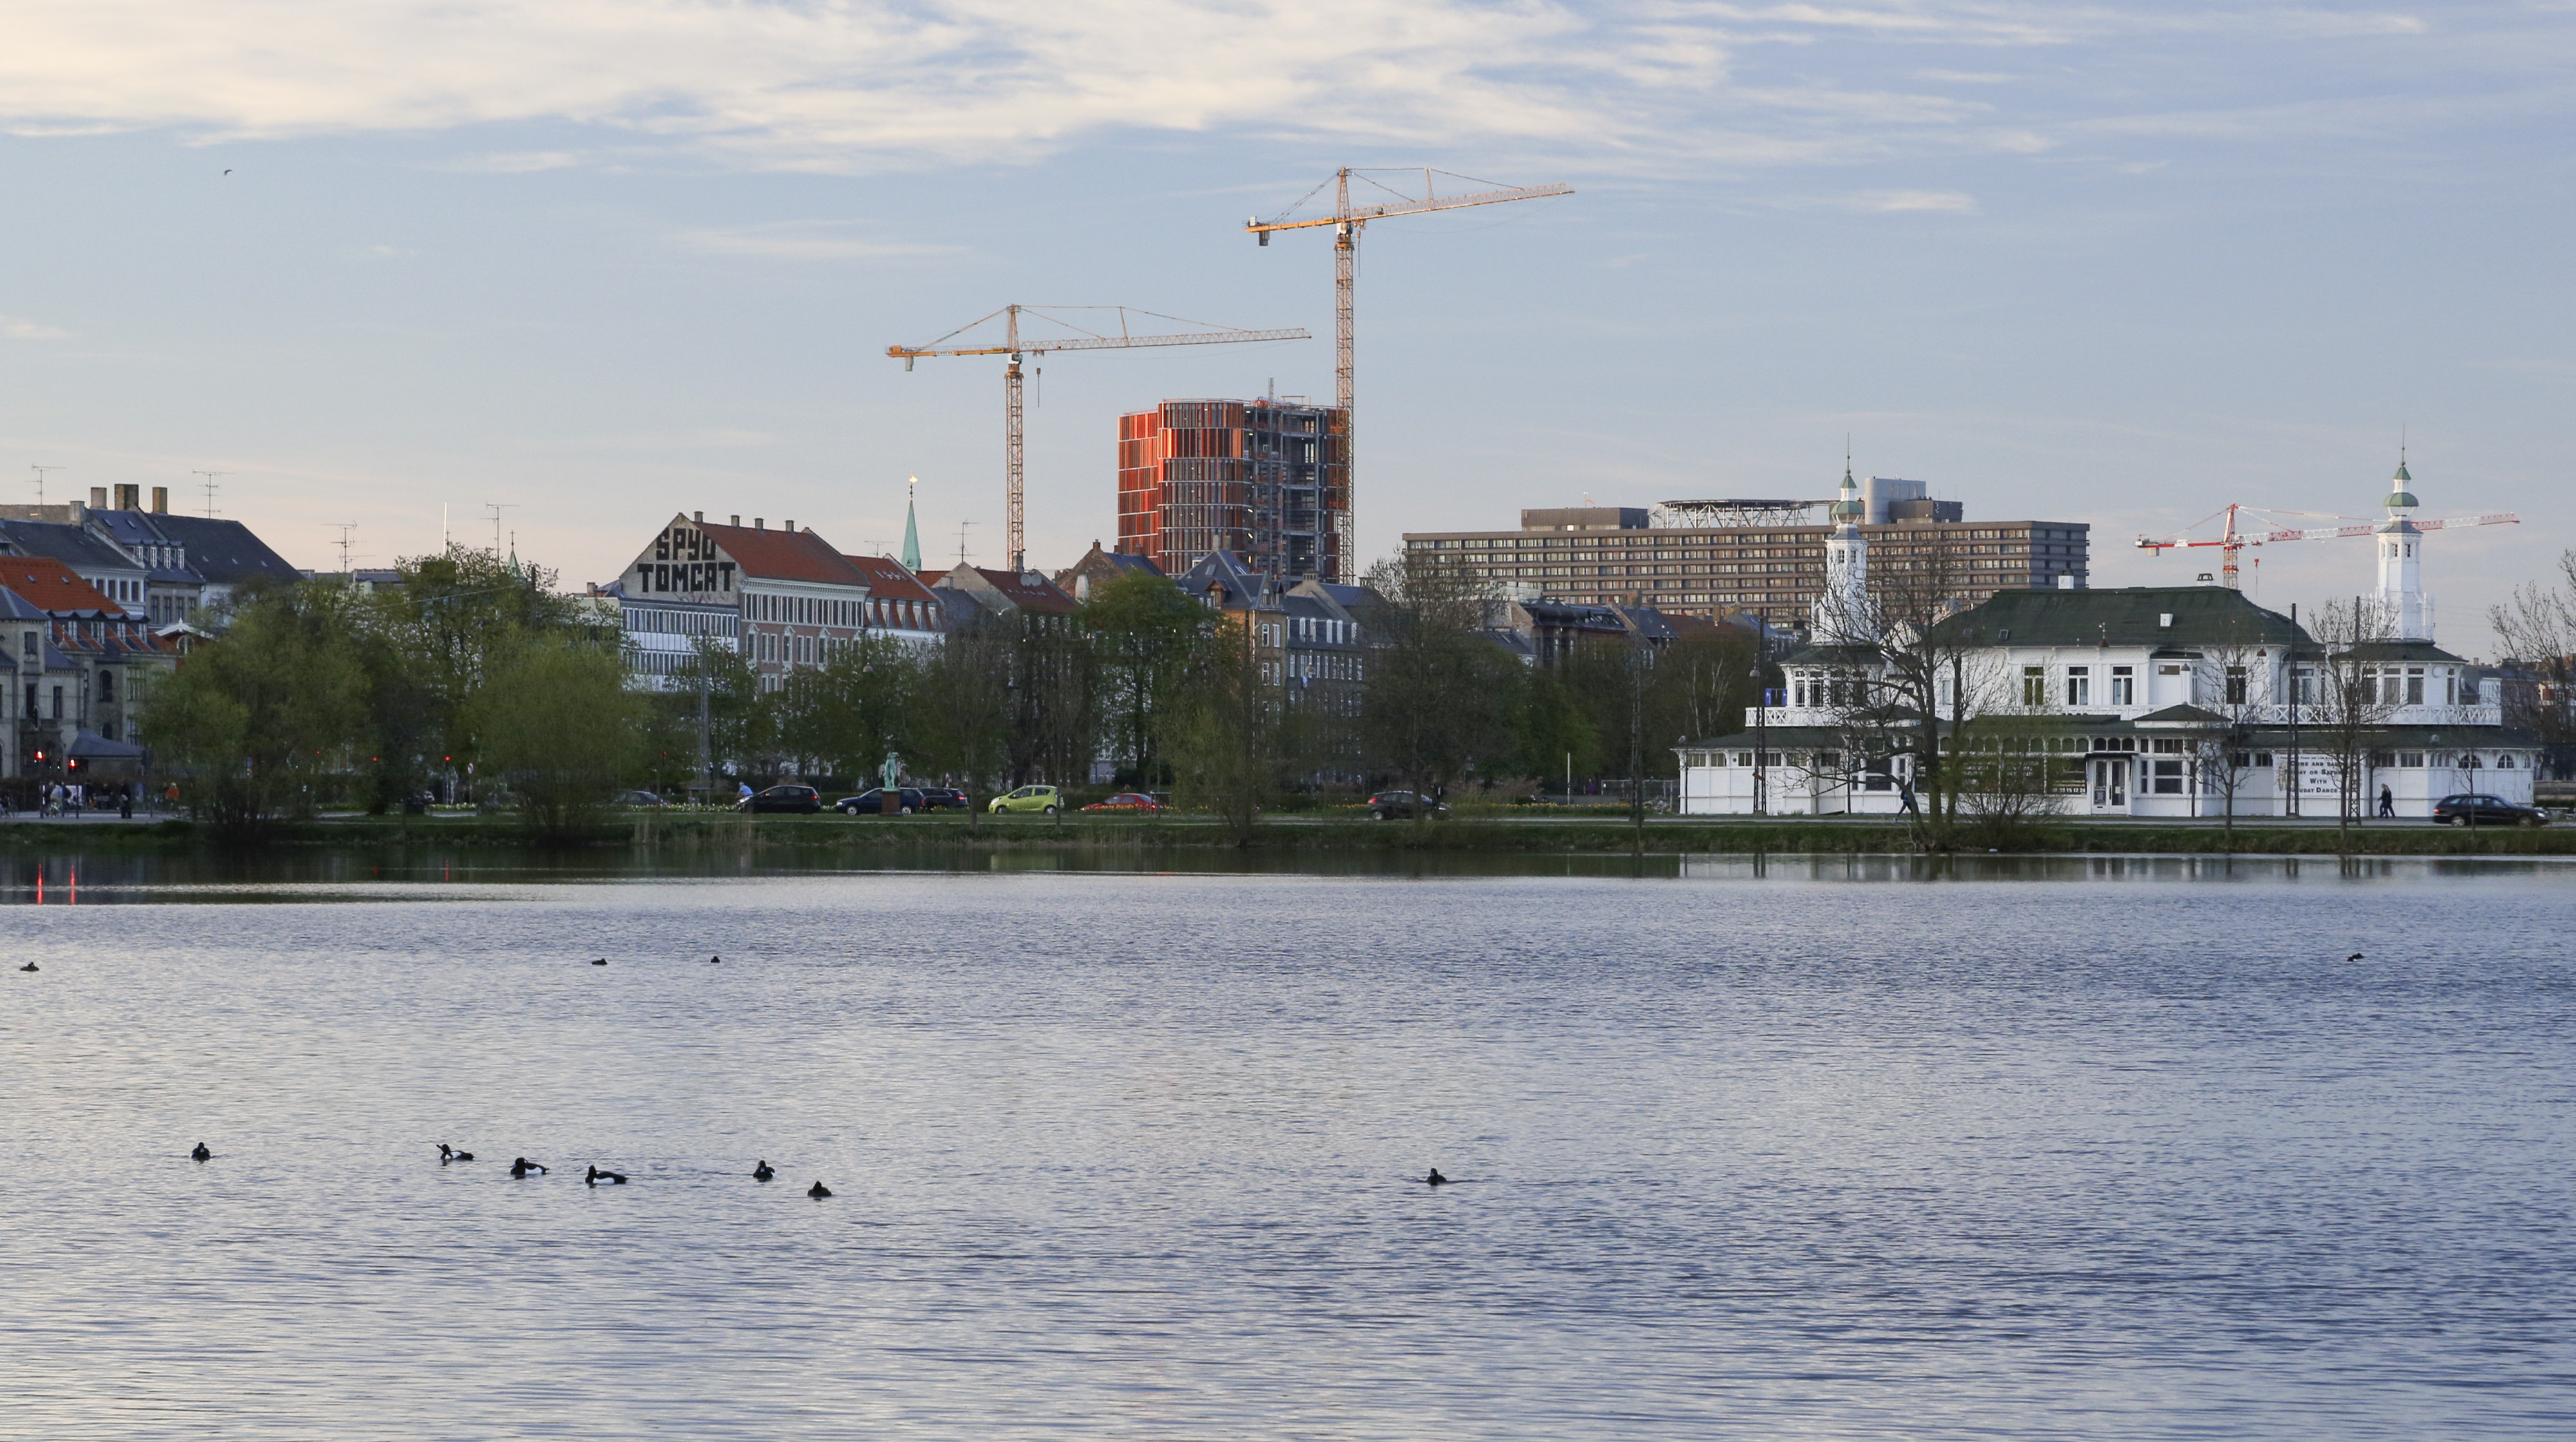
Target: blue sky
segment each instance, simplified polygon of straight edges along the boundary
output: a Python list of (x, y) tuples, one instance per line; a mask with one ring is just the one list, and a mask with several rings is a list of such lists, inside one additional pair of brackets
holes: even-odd
[[(1571, 182), (1576, 196), (1372, 226), (1359, 282), (1360, 542), (1374, 556), (1409, 529), (1512, 525), (1521, 505), (1827, 493), (1849, 434), (1858, 471), (1923, 478), (1978, 516), (2092, 521), (2097, 584), (2186, 580), (2215, 561), (2131, 550), (2229, 503), (2368, 515), (2406, 432), (2428, 514), (2519, 510), (2525, 523), (2437, 537), (2426, 570), (2450, 645), (2491, 651), (2482, 610), (2570, 546), (2562, 476), (2571, 416), (2570, 115), (2576, 108), (2576, 4), (2070, 4), (1881, 0), (1836, 4), (1091, 3), (287, 0), (18, 0), (0, 78), (0, 495), (33, 498), (31, 464), (53, 464), (52, 495), (226, 471), (219, 503), (302, 564), (333, 565), (340, 521), (372, 563), (435, 547), (445, 505), (459, 537), (488, 539), (494, 501), (525, 555), (604, 581), (672, 510), (796, 519), (852, 550), (898, 542), (906, 476), (919, 475), (926, 551), (1000, 560), (999, 366), (885, 358), (1006, 303), (1123, 304), (1240, 327), (1306, 326), (1308, 343), (1049, 357), (1029, 425), (1031, 560), (1052, 567), (1113, 532), (1113, 416), (1166, 396), (1331, 392), (1329, 241), (1309, 231), (1258, 249), (1237, 227), (1286, 206), (1337, 166), (1429, 166), (1510, 183)], [(2267, 547), (2255, 586), (2275, 607), (2367, 588), (2366, 542)]]

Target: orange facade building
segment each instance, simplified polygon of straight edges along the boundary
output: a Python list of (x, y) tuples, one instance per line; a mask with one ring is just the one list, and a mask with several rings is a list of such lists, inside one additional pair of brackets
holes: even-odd
[(1311, 577), (1342, 584), (1352, 580), (1352, 541), (1344, 415), (1339, 409), (1265, 397), (1257, 400), (1167, 400), (1154, 410), (1122, 415), (1118, 423), (1118, 551), (1148, 556), (1166, 575), (1179, 576), (1211, 552), (1232, 552), (1254, 570), (1287, 579)]

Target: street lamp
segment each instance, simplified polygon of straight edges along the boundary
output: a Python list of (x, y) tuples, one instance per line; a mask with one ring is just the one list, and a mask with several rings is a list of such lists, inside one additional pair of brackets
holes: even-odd
[(1750, 674), (1756, 685), (1756, 701), (1755, 714), (1757, 742), (1754, 759), (1755, 766), (1753, 812), (1757, 817), (1765, 815), (1767, 746), (1767, 697), (1763, 686), (1764, 676), (1762, 668), (1757, 665)]

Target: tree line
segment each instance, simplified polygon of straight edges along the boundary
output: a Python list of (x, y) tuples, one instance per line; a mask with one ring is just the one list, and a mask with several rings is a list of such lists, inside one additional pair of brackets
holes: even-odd
[(506, 796), (540, 831), (579, 830), (628, 785), (675, 792), (712, 777), (863, 785), (890, 752), (912, 777), (979, 789), (1039, 781), (1077, 785), (1105, 758), (1122, 786), (1167, 791), (1240, 827), (1287, 792), (1394, 785), (1428, 793), (1469, 784), (1551, 786), (1603, 777), (1673, 777), (1675, 741), (1739, 729), (1762, 663), (1753, 637), (1728, 627), (1687, 635), (1658, 650), (1624, 640), (1583, 644), (1552, 667), (1530, 668), (1486, 634), (1491, 597), (1462, 572), (1387, 560), (1367, 577), (1377, 595), (1360, 677), (1291, 694), (1261, 668), (1242, 616), (1209, 608), (1160, 575), (1128, 574), (1103, 582), (1071, 616), (989, 615), (928, 646), (871, 636), (769, 683), (739, 654), (706, 642), (667, 692), (629, 689), (615, 618), (554, 590), (552, 573), (457, 546), (400, 564), (401, 585), (367, 592), (316, 582), (246, 594), (221, 637), (203, 643), (145, 700), (144, 733), (198, 815), (240, 832), (335, 801), (376, 812), (455, 783)]

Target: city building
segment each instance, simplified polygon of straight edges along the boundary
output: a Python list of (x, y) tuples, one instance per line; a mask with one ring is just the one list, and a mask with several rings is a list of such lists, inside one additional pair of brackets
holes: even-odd
[(209, 610), (220, 616), (239, 589), (256, 581), (291, 584), (302, 575), (238, 521), (173, 514), (168, 509), (168, 487), (153, 487), (151, 509), (143, 510), (139, 485), (115, 485), (115, 505), (108, 505), (109, 487), (92, 488), (90, 503), (0, 507), (0, 554), (45, 555), (64, 562), (120, 605), (139, 609), (152, 625), (162, 628), (198, 621)]
[(1139, 573), (1161, 576), (1165, 573), (1147, 556), (1105, 550), (1096, 539), (1089, 551), (1072, 566), (1056, 573), (1052, 579), (1057, 587), (1081, 602), (1089, 602), (1092, 587), (1124, 575)]
[(1254, 400), (1167, 400), (1153, 410), (1122, 415), (1118, 422), (1118, 552), (1148, 558), (1166, 575), (1179, 576), (1212, 552), (1230, 552), (1256, 571), (1292, 580), (1310, 576), (1345, 585), (1354, 579), (1344, 416), (1336, 409), (1277, 396)]
[[(1796, 500), (1669, 501), (1652, 508), (1611, 506), (1523, 510), (1519, 530), (1406, 533), (1404, 541), (1409, 559), (1454, 563), (1514, 596), (1593, 605), (1649, 605), (1670, 614), (1790, 629), (1807, 627), (1827, 581), (1828, 546), (1838, 519), (1817, 514), (1833, 502)], [(1857, 486), (1864, 511), (1855, 524), (1887, 575), (1936, 578), (1955, 605), (1973, 605), (2003, 590), (2087, 582), (2089, 525), (2079, 522), (1967, 521), (1960, 503), (1931, 499), (1923, 482), (1873, 476)]]
[(726, 524), (708, 523), (700, 513), (674, 516), (613, 585), (599, 589), (619, 601), (630, 679), (644, 689), (672, 689), (689, 670), (699, 644), (738, 653), (751, 665), (763, 690), (776, 690), (793, 670), (821, 665), (836, 647), (856, 639), (868, 626), (869, 577), (821, 537), (789, 520), (773, 531), (761, 517), (745, 528), (737, 514)]
[(63, 563), (44, 556), (0, 555), (0, 680), (7, 688), (0, 700), (0, 728), (6, 731), (6, 776), (78, 780), (66, 765), (85, 754), (125, 756), (136, 739), (135, 712), (154, 675), (176, 664), (181, 641), (156, 634), (141, 612), (118, 604)]
[(941, 599), (908, 566), (895, 558), (845, 555), (844, 559), (865, 576), (871, 590), (863, 615), (866, 634), (919, 646), (936, 643), (945, 633), (946, 608)]
[[(953, 625), (961, 617), (967, 625), (981, 619), (1017, 617), (1035, 629), (1070, 625), (1078, 604), (1045, 576), (1035, 571), (1015, 572), (961, 565), (942, 572), (923, 572), (920, 579), (933, 590), (945, 593)], [(958, 608), (959, 598), (972, 605), (971, 611)]]
[[(2401, 467), (2378, 532), (2379, 591), (2340, 635), (2321, 639), (2225, 585), (2003, 591), (1935, 625), (1926, 644), (1952, 657), (1932, 699), (1948, 750), (2004, 758), (2057, 814), (2170, 817), (2336, 815), (2349, 793), (2365, 811), (2422, 819), (2444, 796), (2477, 791), (2530, 805), (2540, 740), (2506, 723), (2500, 704), (2479, 701), (2478, 668), (2432, 643), (2432, 604), (2420, 585), (2423, 532), (2408, 520), (2417, 503)], [(1868, 529), (1847, 518), (1837, 535), (1839, 592), (1829, 590), (1816, 607), (1815, 644), (1784, 659), (1780, 704), (1748, 708), (1743, 732), (1681, 744), (1681, 810), (1701, 814), (1893, 813), (1902, 809), (1921, 743), (1913, 696), (1888, 689), (1889, 654), (1870, 627), (1864, 579), (1873, 559)]]
[[(1279, 688), (1287, 708), (1313, 715), (1327, 733), (1355, 725), (1380, 598), (1368, 588), (1333, 584), (1312, 577), (1291, 582), (1255, 569), (1239, 557), (1219, 551), (1205, 557), (1176, 580), (1180, 589), (1243, 627), (1260, 683)], [(1332, 753), (1335, 735), (1317, 736), (1319, 752)]]

